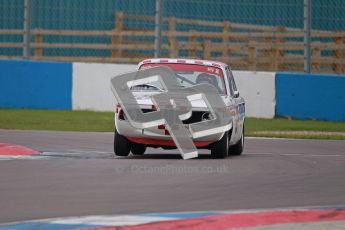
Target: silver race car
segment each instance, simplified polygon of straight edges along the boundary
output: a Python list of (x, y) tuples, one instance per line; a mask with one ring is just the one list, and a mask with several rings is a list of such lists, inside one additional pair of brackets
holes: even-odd
[[(244, 134), (245, 104), (244, 100), (240, 95), (235, 83), (230, 67), (224, 63), (200, 60), (182, 59), (148, 59), (139, 63), (138, 70), (160, 66), (168, 66), (174, 71), (177, 79), (182, 87), (189, 87), (197, 84), (204, 83), (212, 84), (218, 91), (226, 106), (226, 109), (232, 117), (230, 127), (226, 132), (214, 134), (198, 138), (192, 140), (197, 148), (210, 149), (212, 157), (217, 158), (224, 158), (230, 155), (239, 155), (243, 152), (244, 144)], [(128, 156), (130, 152), (135, 155), (143, 155), (147, 147), (169, 149), (173, 149), (177, 147), (165, 126), (161, 125), (145, 129), (138, 129), (132, 126), (127, 119), (124, 111), (119, 104), (117, 104), (115, 114), (115, 124), (114, 151), (116, 156)], [(138, 85), (131, 88), (133, 94), (144, 113), (154, 111), (155, 107), (149, 96), (163, 92), (162, 86), (154, 83), (150, 84)], [(205, 103), (201, 100), (191, 101), (192, 107), (192, 114), (188, 119), (181, 121), (186, 125), (212, 118)]]

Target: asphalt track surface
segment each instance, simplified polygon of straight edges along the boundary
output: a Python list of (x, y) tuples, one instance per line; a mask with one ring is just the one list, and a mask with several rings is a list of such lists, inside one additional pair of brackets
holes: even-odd
[(112, 153), (113, 133), (49, 132), (0, 130), (0, 142), (24, 145), (43, 152), (42, 157), (28, 159), (0, 161), (0, 223), (33, 219), (73, 216), (120, 214), (132, 214), (154, 212), (198, 211), (281, 208), (306, 206), (345, 205), (345, 141), (296, 140), (282, 139), (265, 139), (247, 138), (245, 142), (245, 150), (243, 155), (222, 160), (211, 159), (207, 150), (203, 150), (199, 158), (184, 161), (176, 150), (149, 149), (145, 156), (131, 156), (127, 158), (115, 158)]

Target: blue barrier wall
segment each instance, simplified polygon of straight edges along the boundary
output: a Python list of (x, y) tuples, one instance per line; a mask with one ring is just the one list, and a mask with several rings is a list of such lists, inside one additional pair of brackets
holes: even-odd
[(70, 110), (72, 107), (72, 63), (37, 62), (33, 61), (0, 61), (0, 107), (5, 108), (23, 108), (46, 109), (66, 109)]
[(281, 117), (289, 116), (293, 118), (302, 119), (312, 119), (323, 120), (338, 121), (345, 120), (345, 76), (313, 74), (291, 73), (276, 73), (276, 116)]

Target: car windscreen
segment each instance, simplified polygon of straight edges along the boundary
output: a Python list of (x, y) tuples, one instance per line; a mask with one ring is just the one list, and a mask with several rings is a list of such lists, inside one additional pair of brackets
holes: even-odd
[[(141, 70), (154, 67), (161, 66), (166, 66), (171, 68), (174, 72), (177, 80), (182, 87), (189, 87), (198, 84), (203, 83), (207, 83), (213, 85), (217, 89), (220, 94), (226, 94), (223, 71), (220, 68), (211, 66), (200, 65), (192, 64), (170, 63), (148, 63), (141, 66), (140, 67)], [(154, 82), (147, 85), (142, 85), (136, 86), (135, 90), (162, 90), (163, 88), (159, 82)]]

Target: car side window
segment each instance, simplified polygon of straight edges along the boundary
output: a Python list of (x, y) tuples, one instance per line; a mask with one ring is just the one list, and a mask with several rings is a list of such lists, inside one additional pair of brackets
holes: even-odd
[(230, 69), (229, 70), (228, 66), (226, 70), (229, 84), (230, 92), (231, 96), (234, 96), (234, 92), (238, 90), (237, 89), (234, 79), (233, 75)]
[(229, 69), (231, 81), (232, 81), (233, 90), (236, 91), (237, 91), (237, 89), (235, 81), (231, 70)]

